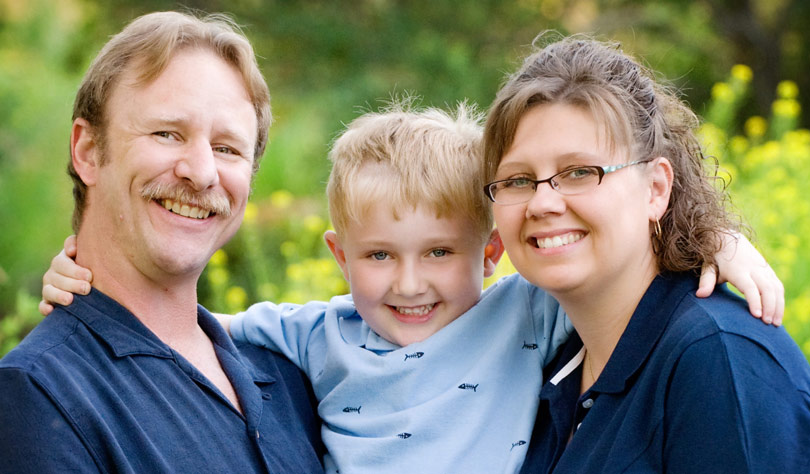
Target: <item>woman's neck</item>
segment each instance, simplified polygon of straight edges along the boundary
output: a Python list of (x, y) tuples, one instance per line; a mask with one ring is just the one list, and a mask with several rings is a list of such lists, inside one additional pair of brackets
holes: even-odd
[(593, 381), (598, 378), (611, 356), (641, 299), (657, 274), (657, 268), (653, 266), (642, 272), (628, 272), (613, 280), (608, 284), (604, 284), (590, 288), (583, 288), (560, 294), (553, 294), (565, 311), (583, 342), (587, 352), (586, 359), (588, 374), (584, 374), (583, 383), (593, 374)]

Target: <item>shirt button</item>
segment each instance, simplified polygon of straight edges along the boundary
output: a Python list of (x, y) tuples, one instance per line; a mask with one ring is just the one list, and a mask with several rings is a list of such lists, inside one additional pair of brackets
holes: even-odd
[(583, 408), (588, 409), (592, 407), (594, 403), (594, 402), (591, 398), (587, 399), (582, 403)]
[(575, 430), (579, 430), (580, 427), (582, 423), (578, 423), (576, 426)]
[(255, 434), (256, 436), (257, 441), (260, 437), (260, 434), (258, 430), (256, 430)]

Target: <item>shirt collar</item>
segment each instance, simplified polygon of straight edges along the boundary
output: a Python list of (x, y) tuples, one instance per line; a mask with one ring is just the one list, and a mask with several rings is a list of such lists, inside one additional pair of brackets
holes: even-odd
[(173, 357), (170, 348), (164, 343), (136, 317), (127, 309), (119, 303), (93, 287), (88, 295), (74, 295), (74, 302), (63, 309), (86, 324), (88, 328), (106, 343), (118, 358), (138, 354), (169, 358)]
[[(162, 341), (133, 314), (118, 302), (93, 287), (89, 295), (75, 295), (73, 304), (63, 308), (82, 322), (111, 348), (116, 357), (124, 357), (134, 355), (145, 355), (164, 358), (174, 358), (173, 352), (170, 347)], [(198, 324), (215, 345), (226, 351), (237, 361), (248, 367), (255, 381), (264, 382), (271, 382), (275, 379), (253, 364), (246, 364), (230, 338), (210, 312), (198, 304)]]
[(663, 333), (672, 315), (684, 297), (697, 289), (697, 278), (685, 273), (665, 273), (657, 276), (653, 281), (638, 305), (608, 362), (592, 389), (598, 392), (619, 393), (632, 383), (631, 378), (641, 368)]
[(350, 295), (342, 295), (331, 300), (332, 310), (336, 312), (338, 320), (339, 331), (341, 336), (347, 344), (363, 348), (378, 354), (382, 354), (397, 350), (402, 347), (383, 338), (374, 331), (368, 325), (357, 312)]

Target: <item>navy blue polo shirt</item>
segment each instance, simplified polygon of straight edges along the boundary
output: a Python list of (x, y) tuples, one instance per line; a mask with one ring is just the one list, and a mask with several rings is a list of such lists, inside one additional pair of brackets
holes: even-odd
[(555, 361), (547, 366), (550, 375), (541, 390), (536, 424), (522, 473), (666, 472), (673, 473), (810, 472), (810, 365), (785, 330), (764, 324), (750, 315), (745, 302), (722, 286), (708, 300), (695, 297), (697, 278), (682, 274), (658, 275), (642, 299), (600, 377), (588, 391), (580, 396), (582, 341), (573, 334)]
[(199, 306), (198, 322), (214, 344), (215, 351), (240, 400), (244, 416), (230, 404), (226, 397), (182, 356), (161, 341), (124, 307), (95, 289), (87, 296), (75, 296), (72, 306), (58, 307), (0, 362), (0, 469), (4, 472), (111, 472), (134, 473), (180, 472), (249, 472), (300, 473), (323, 472), (320, 461), (319, 421), (314, 411), (311, 388), (297, 367), (272, 352), (245, 344), (237, 348), (209, 312)]

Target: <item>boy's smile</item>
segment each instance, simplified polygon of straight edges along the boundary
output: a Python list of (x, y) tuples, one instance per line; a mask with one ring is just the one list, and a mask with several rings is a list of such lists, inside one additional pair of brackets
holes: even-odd
[(459, 217), (436, 217), (435, 213), (422, 207), (396, 211), (385, 202), (371, 207), (360, 223), (351, 224), (340, 238), (330, 231), (325, 237), (350, 286), (354, 302), (360, 315), (375, 332), (390, 342), (403, 346), (424, 340), (460, 316), (477, 302), (481, 294), (484, 276), (494, 270), (494, 264), (486, 264), (484, 250), (487, 243), (471, 222)]

